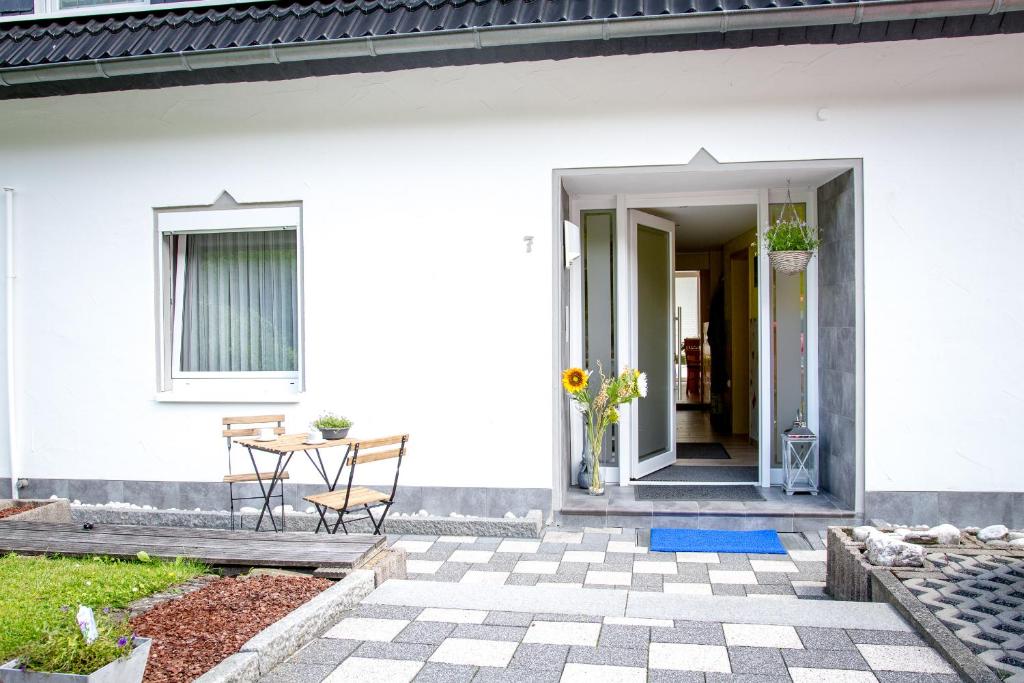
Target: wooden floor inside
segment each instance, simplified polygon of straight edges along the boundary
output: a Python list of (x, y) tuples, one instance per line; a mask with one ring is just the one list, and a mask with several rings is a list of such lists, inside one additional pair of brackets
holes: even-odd
[(756, 467), (758, 463), (758, 450), (756, 444), (751, 444), (747, 434), (722, 434), (712, 430), (709, 411), (679, 410), (676, 413), (676, 442), (681, 443), (721, 443), (730, 455), (730, 459), (677, 459), (674, 465), (679, 466), (695, 465), (717, 467)]
[(78, 524), (0, 521), (0, 555), (9, 552), (24, 554), (57, 554), (69, 556), (85, 556), (100, 555), (123, 559), (134, 559), (141, 550), (154, 558), (172, 560), (179, 556), (194, 559), (210, 565), (219, 566), (357, 569), (386, 546), (385, 537), (361, 534), (335, 535), (288, 532), (264, 532), (97, 524), (89, 530)]

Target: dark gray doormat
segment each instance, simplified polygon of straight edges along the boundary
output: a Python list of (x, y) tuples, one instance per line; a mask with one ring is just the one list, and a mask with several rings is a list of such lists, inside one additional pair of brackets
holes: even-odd
[(717, 443), (677, 443), (677, 458), (684, 459), (730, 459), (731, 457), (722, 444)]
[(734, 482), (738, 483), (749, 482), (754, 482), (758, 480), (758, 468), (743, 466), (722, 466), (678, 465), (666, 467), (640, 479), (642, 481), (715, 482)]
[(672, 485), (651, 485), (647, 486), (634, 486), (636, 500), (709, 501), (715, 500), (728, 501), (760, 501), (764, 499), (757, 487), (748, 485), (730, 486)]

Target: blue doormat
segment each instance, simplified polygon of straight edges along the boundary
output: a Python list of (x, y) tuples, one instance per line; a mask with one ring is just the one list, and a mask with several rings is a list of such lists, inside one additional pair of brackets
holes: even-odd
[(781, 554), (787, 554), (777, 533), (773, 530), (739, 531), (654, 528), (651, 531), (650, 552), (708, 552), (731, 553)]

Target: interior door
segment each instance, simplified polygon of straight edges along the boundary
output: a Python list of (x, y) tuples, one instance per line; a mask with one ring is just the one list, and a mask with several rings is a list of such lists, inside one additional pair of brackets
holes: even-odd
[(637, 479), (673, 464), (676, 458), (675, 431), (675, 400), (673, 390), (674, 350), (674, 224), (670, 221), (636, 210), (629, 210), (629, 235), (631, 247), (632, 301), (631, 331), (633, 356), (631, 366), (648, 374), (648, 394), (646, 398), (639, 399), (631, 413), (632, 424), (631, 477)]

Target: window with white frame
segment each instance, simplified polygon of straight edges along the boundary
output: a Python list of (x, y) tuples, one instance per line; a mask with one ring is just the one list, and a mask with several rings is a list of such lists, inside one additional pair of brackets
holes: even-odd
[(230, 209), (158, 212), (157, 220), (162, 242), (162, 259), (164, 379), (162, 390), (179, 389), (183, 386), (222, 386), (235, 380), (260, 380), (296, 387), (301, 368), (300, 309), (299, 207), (267, 207)]

